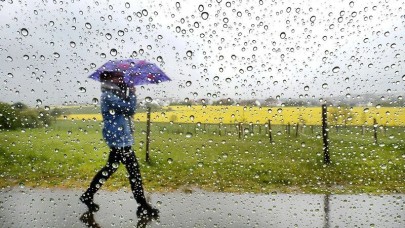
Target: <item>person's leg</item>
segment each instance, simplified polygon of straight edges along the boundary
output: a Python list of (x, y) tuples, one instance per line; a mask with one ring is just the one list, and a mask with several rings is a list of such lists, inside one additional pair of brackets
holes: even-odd
[(142, 181), (141, 175), (138, 162), (134, 153), (131, 147), (124, 147), (124, 148), (121, 161), (125, 166), (128, 172), (129, 176), (129, 180), (131, 187), (132, 192), (137, 202), (142, 205), (142, 204), (146, 203), (146, 199), (145, 199)]
[(141, 214), (152, 216), (158, 216), (158, 210), (151, 207), (147, 202), (144, 193), (141, 174), (140, 172), (139, 165), (134, 152), (131, 147), (124, 147), (122, 158), (121, 162), (125, 165), (129, 175), (129, 180), (134, 197), (139, 205), (137, 213), (139, 217)]
[(107, 162), (105, 166), (96, 174), (91, 182), (89, 187), (86, 191), (80, 198), (80, 200), (88, 206), (90, 210), (94, 210), (97, 211), (98, 209), (98, 205), (94, 204), (93, 200), (94, 196), (94, 195), (101, 187), (105, 182), (118, 168), (120, 163), (120, 154), (121, 156), (120, 150), (122, 150), (122, 148), (111, 148), (108, 161)]

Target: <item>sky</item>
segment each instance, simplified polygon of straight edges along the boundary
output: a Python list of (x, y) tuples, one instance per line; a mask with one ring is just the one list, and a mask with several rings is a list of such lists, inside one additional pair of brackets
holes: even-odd
[(404, 37), (405, 26), (404, 1), (318, 1), (237, 0), (233, 1), (215, 0), (141, 1), (89, 1), (79, 0), (50, 1), (0, 0), (0, 73), (3, 85), (0, 90), (0, 102), (23, 102), (30, 105), (54, 105), (92, 103), (100, 96), (99, 82), (86, 78), (96, 69), (110, 59), (124, 59), (131, 58), (144, 59), (157, 64), (171, 77), (172, 81), (159, 84), (136, 87), (140, 100), (145, 98), (210, 99), (231, 99), (302, 98), (314, 99), (344, 96), (356, 98), (357, 94), (382, 93), (402, 94), (405, 89), (405, 46)]

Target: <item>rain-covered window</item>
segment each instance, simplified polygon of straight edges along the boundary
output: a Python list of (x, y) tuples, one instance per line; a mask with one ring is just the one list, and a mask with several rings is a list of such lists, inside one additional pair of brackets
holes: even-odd
[(39, 1), (17, 0), (0, 0), (0, 72), (2, 86), (0, 90), (0, 227), (56, 227), (61, 225), (71, 227), (274, 227), (405, 227), (405, 62), (405, 17), (404, 2), (400, 0), (370, 1), (352, 0), (327, 1), (229, 0), (128, 1), (110, 0), (47, 0)]

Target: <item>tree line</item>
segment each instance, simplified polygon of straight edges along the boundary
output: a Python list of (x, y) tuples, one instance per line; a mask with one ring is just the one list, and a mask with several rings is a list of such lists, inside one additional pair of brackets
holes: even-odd
[(48, 107), (47, 109), (41, 108), (30, 108), (25, 104), (21, 102), (17, 102), (13, 104), (3, 103), (5, 102), (0, 102), (0, 129), (8, 129), (12, 130), (20, 128), (34, 128), (50, 126), (57, 117), (61, 115), (62, 110), (55, 108), (51, 110)]

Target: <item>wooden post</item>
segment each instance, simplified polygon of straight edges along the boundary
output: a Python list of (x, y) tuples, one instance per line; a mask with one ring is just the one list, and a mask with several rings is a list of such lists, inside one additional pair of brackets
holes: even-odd
[(377, 144), (378, 144), (377, 133), (377, 125), (378, 127), (376, 118), (374, 118), (374, 127), (373, 125), (374, 131), (374, 143)]
[(268, 130), (270, 143), (273, 143), (272, 130), (271, 126), (271, 122), (272, 121), (268, 120)]
[(218, 131), (218, 135), (221, 136), (221, 123), (218, 124), (219, 130)]
[(241, 122), (240, 124), (239, 122), (239, 130), (238, 128), (239, 139), (241, 139), (243, 130), (242, 127), (243, 127)]
[(287, 128), (287, 132), (289, 136), (291, 132), (290, 129), (290, 123), (288, 123)]
[(150, 158), (149, 154), (150, 150), (149, 148), (150, 144), (150, 126), (151, 122), (150, 121), (151, 109), (149, 106), (147, 109), (147, 122), (146, 139), (146, 162), (149, 163), (150, 163)]
[(299, 133), (299, 123), (297, 123), (296, 126), (296, 132), (295, 136), (298, 137)]
[(330, 160), (329, 147), (328, 143), (329, 143), (328, 137), (327, 120), (327, 107), (324, 103), (324, 105), (322, 105), (322, 127), (323, 143), (324, 161), (325, 164), (330, 164)]

